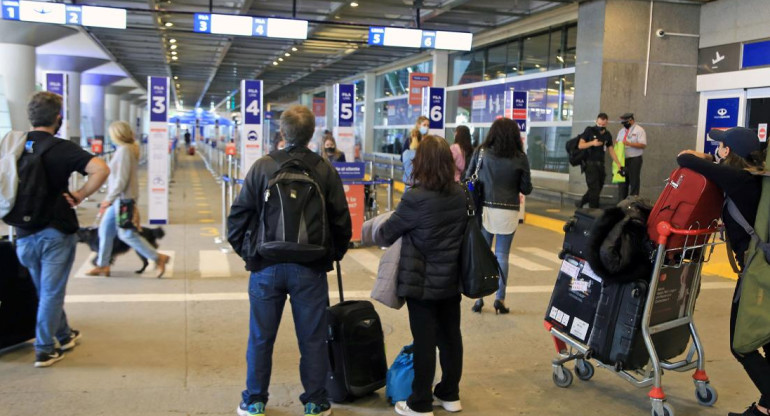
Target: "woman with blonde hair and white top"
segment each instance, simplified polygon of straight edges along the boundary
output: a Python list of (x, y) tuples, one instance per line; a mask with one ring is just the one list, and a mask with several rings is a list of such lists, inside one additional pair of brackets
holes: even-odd
[(135, 140), (133, 132), (129, 124), (123, 121), (115, 121), (109, 127), (109, 133), (113, 142), (117, 148), (109, 164), (111, 173), (108, 179), (108, 191), (104, 200), (100, 205), (99, 213), (102, 217), (99, 229), (99, 252), (97, 260), (97, 267), (86, 274), (93, 276), (103, 275), (110, 276), (110, 265), (113, 242), (116, 236), (142, 256), (155, 262), (160, 278), (164, 274), (166, 265), (170, 259), (168, 255), (161, 254), (134, 228), (119, 228), (118, 223), (118, 215), (120, 200), (134, 200), (134, 224), (138, 224), (138, 211), (136, 203), (138, 196), (138, 163), (140, 150)]

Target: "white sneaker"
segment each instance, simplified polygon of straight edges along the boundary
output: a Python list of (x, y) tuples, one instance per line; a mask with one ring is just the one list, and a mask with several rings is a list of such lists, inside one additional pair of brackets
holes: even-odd
[(397, 414), (407, 416), (434, 416), (434, 412), (418, 412), (414, 411), (408, 407), (406, 401), (400, 401), (395, 404), (394, 408)]
[(439, 406), (443, 407), (446, 411), (451, 412), (458, 412), (462, 411), (461, 400), (451, 401), (444, 401), (440, 399), (434, 395), (433, 397), (434, 403), (433, 401), (433, 406)]

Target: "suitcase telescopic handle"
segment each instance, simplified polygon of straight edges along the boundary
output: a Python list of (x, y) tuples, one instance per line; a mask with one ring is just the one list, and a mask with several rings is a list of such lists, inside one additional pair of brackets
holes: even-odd
[(343, 287), (341, 273), (341, 269), (339, 260), (337, 260), (336, 263), (337, 279), (340, 298), (340, 303), (344, 302)]

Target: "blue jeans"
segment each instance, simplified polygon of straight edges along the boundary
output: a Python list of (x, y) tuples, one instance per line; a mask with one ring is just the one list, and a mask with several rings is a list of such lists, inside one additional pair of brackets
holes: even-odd
[(47, 228), (34, 234), (21, 238), (17, 242), (17, 255), (21, 264), (28, 269), (38, 293), (39, 301), (37, 316), (35, 350), (39, 353), (52, 353), (55, 348), (55, 341), (66, 341), (70, 337), (71, 329), (68, 324), (66, 315), (63, 309), (66, 287), (74, 260), (77, 240), (75, 234), (65, 234), (53, 228)]
[(119, 209), (119, 200), (116, 200), (105, 212), (99, 226), (99, 251), (97, 265), (101, 267), (105, 267), (110, 265), (111, 256), (114, 240), (116, 236), (142, 256), (157, 263), (158, 253), (154, 247), (134, 229), (125, 229), (118, 227), (118, 222), (116, 213)]
[(271, 266), (251, 274), (249, 285), (249, 296), (251, 308), (249, 340), (247, 350), (247, 373), (246, 388), (241, 395), (244, 403), (267, 402), (272, 365), (272, 357), (273, 349), (287, 295), (290, 295), (292, 311), (301, 356), (299, 366), (304, 393), (299, 397), (303, 404), (311, 403), (320, 404), (329, 402), (325, 384), (328, 368), (328, 353), (326, 341), (327, 327), (328, 286), (326, 274), (297, 264), (284, 263)]
[(510, 234), (492, 234), (482, 227), (482, 233), (491, 248), (493, 237), (495, 237), (495, 243), (494, 252), (502, 271), (502, 275), (499, 284), (499, 288), (496, 294), (496, 300), (505, 300), (505, 298), (509, 267), (508, 261), (510, 250), (515, 232)]

